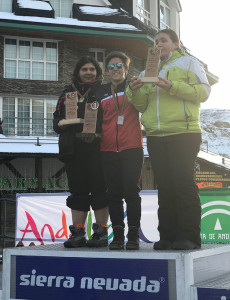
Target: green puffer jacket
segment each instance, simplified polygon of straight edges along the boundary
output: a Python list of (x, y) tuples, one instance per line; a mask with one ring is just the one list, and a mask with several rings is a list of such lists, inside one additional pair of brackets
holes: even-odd
[[(159, 72), (159, 76), (171, 81), (172, 86), (168, 92), (158, 87), (151, 84), (144, 84), (138, 91), (132, 91), (128, 86), (126, 93), (130, 102), (134, 105), (136, 109), (142, 113), (141, 121), (146, 130), (146, 136), (166, 136), (184, 133), (201, 133), (199, 122), (200, 114), (200, 102), (206, 101), (210, 93), (211, 89), (204, 70), (200, 62), (195, 58), (177, 50), (176, 50), (171, 53)], [(139, 76), (144, 77), (144, 72)]]

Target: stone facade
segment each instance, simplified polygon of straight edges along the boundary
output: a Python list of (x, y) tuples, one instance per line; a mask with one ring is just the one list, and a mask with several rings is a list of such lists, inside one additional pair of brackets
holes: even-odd
[[(69, 40), (62, 41), (58, 42), (58, 81), (36, 80), (14, 79), (4, 78), (4, 37), (0, 35), (0, 90), (2, 95), (7, 96), (13, 96), (17, 95), (28, 96), (58, 97), (66, 85), (71, 84), (72, 75), (76, 62), (83, 56), (89, 54), (89, 48), (81, 46), (76, 43)], [(131, 57), (131, 62), (129, 76), (130, 78), (133, 74), (137, 75), (137, 70), (139, 71), (143, 70), (143, 61), (133, 56), (124, 49), (119, 49)], [(104, 82), (107, 82), (107, 77), (105, 71), (104, 78)], [(111, 50), (106, 50), (106, 56)]]

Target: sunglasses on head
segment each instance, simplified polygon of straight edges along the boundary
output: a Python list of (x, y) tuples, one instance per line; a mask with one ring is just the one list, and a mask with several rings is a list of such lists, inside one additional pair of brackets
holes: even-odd
[(123, 65), (123, 63), (117, 63), (115, 64), (110, 64), (107, 66), (108, 70), (113, 70), (115, 67), (116, 65), (117, 69), (121, 69)]

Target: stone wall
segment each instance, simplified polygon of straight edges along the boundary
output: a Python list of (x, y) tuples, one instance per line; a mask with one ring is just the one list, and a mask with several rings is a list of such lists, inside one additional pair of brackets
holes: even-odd
[[(0, 91), (2, 95), (9, 96), (20, 95), (27, 96), (59, 96), (65, 86), (71, 84), (71, 80), (73, 71), (76, 63), (81, 57), (88, 54), (88, 47), (83, 47), (75, 42), (68, 40), (58, 42), (58, 81), (34, 80), (16, 79), (12, 79), (4, 78), (4, 37), (0, 35)], [(120, 49), (130, 56), (131, 62), (129, 76), (130, 77), (133, 75), (137, 75), (138, 72), (143, 70), (143, 61), (133, 56), (124, 49)], [(107, 82), (108, 80), (106, 73), (104, 75), (104, 82)], [(109, 52), (111, 51), (106, 51), (106, 56)]]

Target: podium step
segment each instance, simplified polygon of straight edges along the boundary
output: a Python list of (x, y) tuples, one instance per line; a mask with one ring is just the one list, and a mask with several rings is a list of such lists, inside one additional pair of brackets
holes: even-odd
[[(153, 251), (153, 244), (141, 243), (139, 251), (112, 251), (107, 248), (83, 248), (67, 249), (61, 244), (56, 244), (4, 249), (2, 293), (3, 300), (15, 299), (44, 300), (51, 300), (76, 299), (76, 294), (78, 300), (130, 300), (150, 299), (155, 300), (208, 300), (216, 298), (199, 298), (199, 293), (203, 293), (204, 288), (207, 292), (208, 287), (201, 287), (200, 283), (211, 281), (215, 282), (217, 275), (219, 279), (230, 274), (230, 245), (216, 244), (210, 244), (202, 245), (202, 248), (190, 251)], [(229, 300), (230, 298), (223, 299), (219, 297), (218, 300)]]
[(207, 300), (229, 300), (230, 298), (230, 273), (228, 273), (221, 276), (208, 280), (196, 284), (196, 285), (192, 286), (192, 291), (191, 298), (192, 296), (194, 300), (200, 300), (198, 299)]

